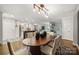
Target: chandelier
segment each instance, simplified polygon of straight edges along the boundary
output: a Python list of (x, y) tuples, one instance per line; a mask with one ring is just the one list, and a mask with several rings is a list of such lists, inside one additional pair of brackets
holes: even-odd
[(33, 11), (37, 11), (38, 13), (39, 14), (48, 18), (48, 10), (45, 6), (44, 4), (33, 4)]

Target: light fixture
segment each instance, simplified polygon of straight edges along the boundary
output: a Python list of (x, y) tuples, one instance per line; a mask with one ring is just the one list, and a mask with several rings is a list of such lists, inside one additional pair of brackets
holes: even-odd
[(48, 10), (45, 6), (44, 4), (33, 4), (33, 11), (37, 11), (38, 13), (39, 14), (40, 14), (48, 18)]

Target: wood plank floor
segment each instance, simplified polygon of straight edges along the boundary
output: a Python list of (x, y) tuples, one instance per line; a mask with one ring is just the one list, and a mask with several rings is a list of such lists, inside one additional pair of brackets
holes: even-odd
[(68, 39), (64, 39), (62, 40), (63, 44), (61, 45), (66, 46), (75, 51), (75, 54), (78, 55), (79, 54), (79, 50), (78, 50), (77, 46), (75, 46), (73, 45), (73, 41), (67, 40)]
[[(63, 44), (61, 45), (69, 47), (73, 50), (75, 50), (77, 55), (79, 54), (79, 51), (77, 47), (75, 46), (73, 46), (72, 42), (73, 44), (73, 42), (69, 40), (64, 39), (62, 40)], [(0, 55), (5, 55), (9, 53), (7, 45), (5, 44), (1, 45), (3, 44), (0, 44)], [(22, 47), (24, 47), (22, 43), (22, 41), (16, 41), (12, 43), (14, 50), (18, 50), (19, 49)]]

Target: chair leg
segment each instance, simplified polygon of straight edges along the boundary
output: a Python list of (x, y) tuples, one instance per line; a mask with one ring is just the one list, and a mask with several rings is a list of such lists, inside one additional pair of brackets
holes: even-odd
[(30, 47), (28, 45), (27, 47), (28, 53), (27, 51), (28, 55), (29, 55), (30, 50), (29, 52)]

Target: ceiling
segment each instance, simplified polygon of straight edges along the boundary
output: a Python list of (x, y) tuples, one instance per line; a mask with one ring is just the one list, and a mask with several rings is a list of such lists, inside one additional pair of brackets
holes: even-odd
[[(13, 15), (17, 18), (16, 19), (25, 21), (31, 23), (39, 23), (51, 21), (53, 21), (53, 17), (55, 17), (62, 16), (71, 12), (75, 11), (76, 7), (77, 9), (77, 4), (50, 4), (44, 5), (48, 8), (48, 12), (49, 16), (50, 17), (46, 18), (40, 15), (36, 12), (33, 11), (33, 7), (32, 4), (4, 4), (0, 5), (0, 11), (5, 12), (3, 13), (8, 13)], [(41, 21), (42, 22), (40, 22), (40, 21)]]

